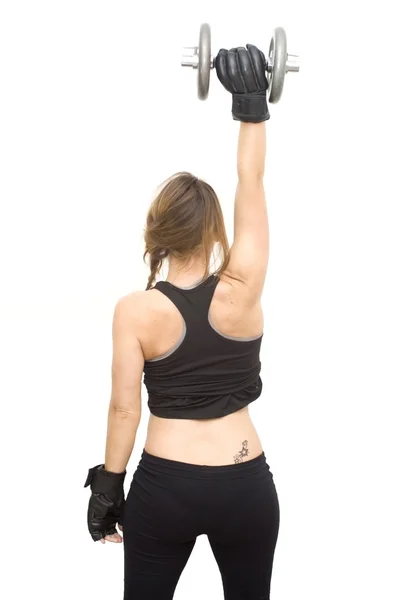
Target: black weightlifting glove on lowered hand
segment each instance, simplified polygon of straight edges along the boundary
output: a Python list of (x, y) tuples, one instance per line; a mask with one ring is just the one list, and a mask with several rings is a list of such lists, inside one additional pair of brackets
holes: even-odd
[(270, 118), (267, 101), (268, 82), (266, 72), (266, 60), (264, 54), (255, 46), (248, 44), (246, 48), (239, 47), (229, 50), (221, 49), (215, 60), (215, 65), (218, 78), (227, 91), (232, 94), (232, 113), (234, 120), (252, 123), (264, 122)]
[(88, 528), (93, 540), (98, 541), (108, 535), (112, 535), (117, 532), (116, 528), (116, 524), (122, 525), (123, 513), (125, 501), (123, 484), (125, 479), (126, 471), (122, 473), (113, 473), (105, 470), (103, 465), (97, 465), (89, 470), (87, 478), (84, 487), (90, 486), (92, 493), (89, 502), (87, 517)]

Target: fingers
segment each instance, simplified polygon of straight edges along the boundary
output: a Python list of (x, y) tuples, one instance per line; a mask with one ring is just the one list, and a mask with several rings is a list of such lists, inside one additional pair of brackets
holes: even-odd
[[(114, 543), (120, 543), (122, 542), (122, 538), (118, 532), (117, 531), (114, 525), (108, 528), (105, 532), (104, 539), (107, 541)], [(120, 524), (119, 527), (120, 529)]]
[(110, 525), (105, 529), (103, 529), (104, 537), (108, 536), (112, 536), (113, 534), (117, 533), (116, 526), (115, 528), (115, 523), (114, 523)]
[(215, 60), (215, 66), (218, 77), (223, 86), (230, 91), (227, 86), (227, 55), (228, 51), (225, 49), (221, 49), (218, 53)]
[(107, 535), (103, 538), (100, 540), (102, 544), (105, 544), (106, 542), (117, 543), (122, 543), (123, 539), (118, 533), (111, 535)]
[(247, 49), (254, 68), (255, 78), (257, 82), (258, 87), (262, 89), (266, 86), (266, 75), (265, 71), (266, 67), (266, 60), (264, 54), (255, 46), (251, 44), (247, 44)]
[(121, 543), (123, 539), (118, 533), (116, 533), (110, 536), (111, 535), (109, 535), (105, 537), (106, 541), (108, 541), (114, 543)]
[(223, 86), (231, 93), (253, 93), (259, 90), (266, 90), (267, 86), (267, 79), (265, 71), (266, 67), (266, 60), (264, 54), (255, 46), (251, 44), (247, 44), (246, 48), (242, 47), (220, 50), (215, 60), (215, 65), (218, 77)]
[(237, 59), (237, 48), (233, 48), (229, 50), (225, 49), (220, 50), (215, 60), (215, 66), (219, 80), (228, 92), (232, 93), (240, 93), (244, 91), (244, 85), (239, 72), (239, 65)]
[[(103, 544), (107, 542), (116, 543), (121, 543), (123, 540), (122, 536), (118, 533), (114, 525), (115, 524), (110, 524), (107, 528), (102, 530), (102, 532), (99, 537), (95, 536), (94, 539), (95, 541), (98, 540)], [(122, 531), (122, 525), (118, 524), (118, 528)]]
[(116, 524), (119, 523), (120, 532), (122, 531), (121, 524), (123, 520), (124, 500), (123, 496), (116, 500), (116, 499), (109, 497), (105, 494), (92, 494), (89, 502), (87, 518), (89, 532), (94, 541), (100, 541), (103, 545), (106, 541), (114, 543), (122, 543), (122, 536), (117, 532)]
[(244, 48), (238, 48), (238, 54), (239, 72), (241, 73), (245, 90), (250, 93), (256, 92), (259, 88), (258, 82), (256, 76), (252, 63), (251, 57), (249, 51)]
[(241, 72), (238, 56), (238, 49), (232, 49), (227, 52), (227, 57), (226, 61), (227, 67), (227, 74), (230, 80), (234, 93), (246, 93), (246, 88)]

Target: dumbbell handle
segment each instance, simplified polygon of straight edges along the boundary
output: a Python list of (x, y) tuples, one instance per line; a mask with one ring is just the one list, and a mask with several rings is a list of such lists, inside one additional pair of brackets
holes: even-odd
[[(185, 67), (189, 67), (198, 68), (199, 62), (199, 53), (198, 55), (199, 48), (196, 46), (192, 47), (185, 47), (184, 50), (181, 63), (181, 66)], [(211, 61), (210, 68), (213, 69), (215, 65), (214, 64), (214, 59), (212, 56)]]
[(300, 68), (300, 60), (298, 55), (287, 54), (286, 71), (289, 72), (299, 72)]
[[(191, 67), (197, 70), (199, 63), (198, 46), (192, 47), (185, 47), (184, 50), (181, 63), (181, 66), (186, 67)], [(297, 55), (287, 54), (286, 72), (299, 72), (300, 68), (299, 58)], [(266, 70), (270, 73), (273, 69), (273, 65), (268, 59), (267, 61)], [(215, 65), (215, 60), (212, 56), (210, 68), (213, 69)]]

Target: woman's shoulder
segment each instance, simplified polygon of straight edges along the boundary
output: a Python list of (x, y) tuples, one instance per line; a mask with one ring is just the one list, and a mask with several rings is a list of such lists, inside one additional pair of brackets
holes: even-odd
[(165, 298), (154, 289), (146, 290), (134, 290), (120, 297), (116, 303), (115, 307), (114, 318), (125, 321), (128, 325), (141, 327), (149, 322), (154, 314), (160, 312), (164, 307)]
[(119, 298), (115, 304), (114, 313), (114, 321), (117, 320), (121, 322), (126, 322), (131, 325), (139, 320), (146, 304), (145, 297), (146, 292), (142, 291), (131, 291)]

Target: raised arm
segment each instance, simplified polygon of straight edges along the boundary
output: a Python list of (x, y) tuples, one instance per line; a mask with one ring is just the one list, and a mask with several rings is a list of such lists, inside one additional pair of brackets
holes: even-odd
[(255, 301), (260, 299), (264, 285), (268, 260), (269, 244), (268, 217), (263, 183), (266, 155), (266, 128), (265, 123), (270, 117), (267, 104), (267, 93), (266, 60), (262, 52), (253, 45), (248, 44), (246, 49), (241, 47), (228, 51), (222, 48), (216, 58), (216, 66), (217, 74), (222, 84), (232, 95), (232, 115), (234, 120), (241, 121), (238, 144), (238, 156), (237, 160), (238, 182), (234, 212), (234, 241), (231, 249), (230, 260), (226, 273), (232, 278), (242, 282), (246, 285), (251, 296)]
[(260, 297), (262, 293), (267, 269), (269, 249), (269, 239), (268, 218), (263, 180), (264, 174), (266, 151), (266, 128), (264, 122), (259, 124), (247, 123), (241, 123), (238, 144), (238, 156), (237, 160), (238, 182), (234, 208), (234, 239), (230, 254), (230, 260), (227, 271), (228, 275), (235, 279), (239, 280), (248, 286), (252, 296)]

